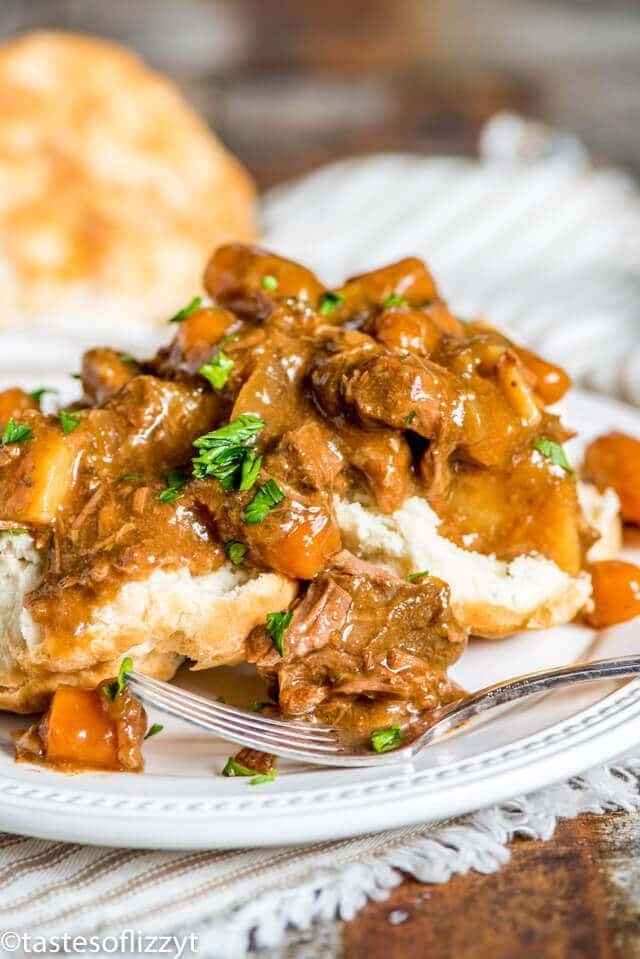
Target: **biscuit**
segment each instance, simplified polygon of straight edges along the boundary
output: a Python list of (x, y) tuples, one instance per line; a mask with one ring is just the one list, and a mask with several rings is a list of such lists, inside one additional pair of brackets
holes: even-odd
[(35, 326), (66, 329), (144, 332), (163, 322), (201, 290), (202, 266), (213, 246), (231, 240), (251, 240), (254, 236), (254, 186), (245, 170), (224, 148), (169, 80), (147, 68), (134, 54), (108, 42), (80, 35), (42, 32), (0, 45), (0, 328)]

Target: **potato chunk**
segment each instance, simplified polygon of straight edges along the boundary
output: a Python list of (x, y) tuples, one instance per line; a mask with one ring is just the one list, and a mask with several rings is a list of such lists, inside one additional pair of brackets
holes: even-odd
[(22, 523), (47, 524), (52, 521), (58, 510), (66, 503), (72, 488), (72, 480), (83, 452), (75, 432), (65, 436), (59, 424), (40, 414), (32, 413), (21, 418), (21, 422), (31, 427), (33, 438), (2, 448), (0, 463), (0, 518)]

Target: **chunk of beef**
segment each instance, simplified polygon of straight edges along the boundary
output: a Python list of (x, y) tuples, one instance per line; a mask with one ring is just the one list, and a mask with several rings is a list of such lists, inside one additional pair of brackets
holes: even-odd
[(455, 378), (440, 366), (415, 356), (401, 356), (378, 349), (349, 353), (339, 353), (311, 373), (313, 389), (319, 405), (328, 415), (336, 416), (348, 409), (363, 424), (372, 428), (381, 423), (399, 430), (405, 430), (410, 425), (411, 430), (427, 438), (441, 435), (444, 420), (450, 418), (459, 400)]
[(279, 449), (283, 462), (293, 479), (297, 478), (299, 484), (317, 490), (331, 490), (337, 477), (345, 466), (345, 458), (331, 432), (315, 421), (310, 420), (302, 425), (285, 433), (280, 443)]
[[(334, 635), (340, 632), (345, 626), (352, 603), (352, 597), (329, 576), (319, 576), (311, 582), (300, 602), (294, 608), (291, 622), (286, 632), (286, 656), (302, 657), (317, 649), (321, 649), (329, 643)], [(265, 626), (257, 628), (248, 641), (248, 653), (251, 661), (258, 661), (262, 666), (277, 665), (280, 655), (274, 646)]]
[(247, 656), (277, 689), (280, 708), (286, 715), (298, 715), (328, 704), (337, 697), (344, 712), (347, 700), (391, 698), (397, 711), (399, 700), (419, 708), (432, 708), (453, 694), (445, 670), (462, 653), (465, 638), (453, 624), (448, 606), (448, 587), (439, 580), (425, 577), (420, 583), (411, 584), (342, 550), (336, 555), (330, 568), (313, 581), (304, 597), (294, 609), (292, 621), (284, 635), (284, 655), (280, 657), (264, 627), (259, 627), (248, 640)]
[(234, 757), (235, 761), (246, 768), (259, 773), (265, 774), (270, 772), (275, 769), (276, 763), (276, 757), (272, 754), (246, 747), (239, 750)]

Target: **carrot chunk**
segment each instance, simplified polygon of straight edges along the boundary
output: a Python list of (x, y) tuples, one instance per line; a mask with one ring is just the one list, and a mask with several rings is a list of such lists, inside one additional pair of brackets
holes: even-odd
[(525, 367), (535, 377), (535, 390), (545, 404), (552, 404), (560, 400), (571, 386), (571, 378), (562, 368), (543, 359), (523, 347), (516, 347), (515, 351)]
[(585, 465), (589, 476), (600, 490), (611, 486), (620, 498), (622, 518), (629, 523), (640, 524), (640, 441), (620, 432), (612, 432), (594, 440), (587, 449), (585, 456)]
[(46, 762), (57, 765), (66, 764), (77, 766), (115, 770), (120, 768), (118, 757), (118, 739), (116, 725), (102, 705), (99, 698), (103, 693), (99, 690), (87, 690), (61, 684), (57, 689), (52, 701), (47, 721), (46, 752)]
[(613, 560), (596, 563), (591, 568), (593, 589), (594, 609), (588, 618), (591, 625), (597, 628), (605, 628), (632, 619), (640, 614), (640, 568), (628, 562)]

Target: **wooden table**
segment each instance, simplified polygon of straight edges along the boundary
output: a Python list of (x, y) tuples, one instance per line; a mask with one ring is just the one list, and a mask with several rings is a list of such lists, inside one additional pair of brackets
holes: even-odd
[(486, 959), (633, 959), (640, 956), (640, 816), (620, 813), (601, 816), (584, 816), (561, 824), (552, 842), (516, 841), (512, 846), (512, 861), (497, 874), (459, 876), (440, 886), (425, 886), (409, 879), (394, 891), (386, 902), (371, 904), (351, 923), (327, 923), (310, 933), (291, 933), (285, 946), (266, 955), (264, 959)]
[[(99, 33), (129, 43), (174, 77), (264, 187), (346, 154), (394, 150), (472, 154), (480, 126), (498, 109), (523, 111), (579, 132), (596, 155), (640, 173), (640, 7), (636, 0), (272, 0), (112, 0), (108, 3), (73, 0), (1, 0), (0, 35), (43, 26)], [(613, 814), (563, 823), (551, 842), (516, 841), (511, 862), (496, 875), (457, 877), (444, 886), (424, 886), (408, 880), (385, 903), (369, 905), (352, 924), (328, 923), (307, 934), (292, 933), (284, 947), (268, 954), (268, 959), (527, 959), (629, 959), (640, 954), (640, 815)]]

